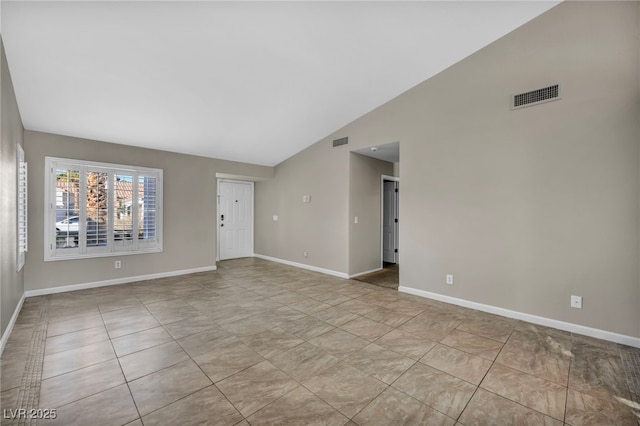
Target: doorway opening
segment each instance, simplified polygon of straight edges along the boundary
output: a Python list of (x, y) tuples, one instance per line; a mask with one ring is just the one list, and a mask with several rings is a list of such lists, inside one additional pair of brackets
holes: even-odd
[(393, 289), (398, 289), (399, 285), (399, 252), (398, 248), (399, 224), (399, 178), (390, 176), (383, 175), (381, 182), (381, 240), (380, 263), (380, 270), (353, 278), (356, 280), (383, 287)]
[(253, 256), (254, 211), (253, 213), (254, 182), (223, 179), (217, 179), (217, 260), (234, 259)]
[(381, 216), (381, 241), (382, 245), (381, 252), (381, 267), (384, 268), (385, 264), (390, 265), (399, 265), (399, 249), (398, 245), (399, 227), (399, 178), (382, 175), (382, 188), (381, 207), (382, 211)]

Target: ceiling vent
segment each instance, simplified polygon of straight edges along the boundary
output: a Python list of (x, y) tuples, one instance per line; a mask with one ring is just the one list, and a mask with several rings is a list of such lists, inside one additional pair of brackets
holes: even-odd
[(512, 101), (512, 109), (517, 109), (539, 104), (555, 100), (561, 99), (561, 88), (559, 83), (539, 89), (519, 94), (513, 96)]
[(348, 137), (344, 137), (339, 139), (333, 140), (333, 147), (335, 147), (348, 144)]

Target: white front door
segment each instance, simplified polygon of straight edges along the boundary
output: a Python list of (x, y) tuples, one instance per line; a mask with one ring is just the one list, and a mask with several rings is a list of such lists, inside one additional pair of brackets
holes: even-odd
[(382, 228), (383, 232), (383, 262), (397, 263), (398, 254), (397, 251), (398, 213), (398, 181), (385, 181), (383, 183), (383, 224)]
[(218, 240), (219, 260), (253, 256), (253, 182), (218, 180)]

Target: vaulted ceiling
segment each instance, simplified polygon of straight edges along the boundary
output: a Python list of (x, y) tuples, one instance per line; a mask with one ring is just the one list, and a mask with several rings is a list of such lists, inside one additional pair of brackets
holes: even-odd
[(268, 165), (274, 165), (508, 33), (558, 3), (541, 1), (349, 2), (293, 2), (144, 1), (114, 2), (2, 1), (2, 35), (23, 122), (26, 129), (191, 154)]

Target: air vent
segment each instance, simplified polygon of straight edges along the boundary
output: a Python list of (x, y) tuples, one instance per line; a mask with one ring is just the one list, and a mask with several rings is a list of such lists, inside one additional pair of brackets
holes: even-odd
[(344, 137), (339, 139), (333, 140), (333, 147), (335, 147), (348, 144), (348, 137)]
[(536, 105), (542, 103), (560, 99), (560, 84), (555, 84), (543, 88), (519, 94), (513, 96), (512, 103), (512, 109), (516, 109)]

